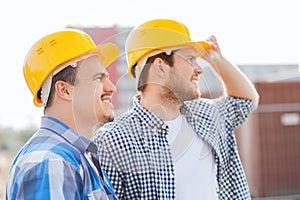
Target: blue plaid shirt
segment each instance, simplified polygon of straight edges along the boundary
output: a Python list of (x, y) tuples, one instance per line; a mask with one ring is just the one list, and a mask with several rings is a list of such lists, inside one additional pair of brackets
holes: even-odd
[(96, 171), (92, 167), (86, 155), (88, 146), (95, 145), (88, 139), (78, 134), (61, 122), (53, 118), (44, 116), (42, 118), (41, 127), (24, 146), (20, 151), (13, 162), (11, 167), (6, 190), (6, 199), (44, 199), (96, 199), (117, 199), (114, 191), (104, 171), (99, 170), (102, 178), (99, 178)]
[[(100, 161), (103, 167), (106, 171), (116, 191), (117, 196), (121, 199), (166, 199), (175, 199), (175, 184), (174, 163), (173, 164), (169, 143), (167, 139), (168, 127), (163, 121), (148, 110), (142, 107), (138, 99), (135, 99), (133, 108), (129, 112), (124, 114), (117, 118), (114, 122), (106, 124), (97, 131), (93, 139), (98, 146)], [(254, 109), (254, 105), (252, 101), (245, 99), (236, 98), (227, 96), (218, 98), (213, 100), (205, 99), (198, 99), (193, 101), (185, 102), (181, 108), (181, 112), (186, 118), (197, 134), (213, 148), (216, 162), (216, 174), (218, 199), (225, 200), (242, 200), (251, 199), (247, 182), (238, 153), (234, 133), (234, 129), (238, 127), (249, 115)]]

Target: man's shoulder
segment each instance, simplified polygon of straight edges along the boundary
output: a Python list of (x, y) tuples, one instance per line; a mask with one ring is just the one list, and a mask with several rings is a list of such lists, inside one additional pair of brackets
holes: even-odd
[(115, 136), (116, 138), (119, 134), (120, 137), (120, 134), (128, 132), (131, 126), (132, 127), (135, 123), (136, 117), (134, 113), (130, 111), (127, 112), (122, 114), (116, 118), (115, 119), (114, 121), (107, 123), (103, 125), (95, 131), (94, 138), (103, 138)]
[(45, 165), (50, 165), (50, 163), (66, 163), (62, 165), (64, 166), (68, 162), (76, 168), (79, 168), (80, 162), (81, 162), (80, 153), (73, 148), (70, 144), (62, 142), (52, 142), (50, 138), (43, 142), (36, 143), (35, 139), (40, 139), (37, 137), (33, 137), (19, 152), (17, 156), (18, 162), (16, 163), (19, 167), (22, 166), (27, 169), (34, 169)]
[(184, 102), (184, 105), (193, 110), (198, 110), (202, 108), (209, 107), (213, 106), (214, 102), (212, 99), (200, 98), (198, 99), (197, 99), (189, 101)]
[(124, 128), (132, 123), (136, 118), (137, 117), (136, 114), (131, 111), (127, 111), (129, 112), (123, 113), (117, 117), (116, 117), (114, 121), (105, 124), (100, 128), (104, 128), (105, 130), (103, 131), (107, 131), (109, 129), (111, 131), (116, 130), (120, 130), (124, 129)]
[(186, 105), (191, 108), (196, 107), (194, 108), (207, 107), (217, 107), (232, 103), (238, 104), (249, 103), (249, 100), (247, 99), (240, 98), (229, 96), (227, 96), (223, 95), (225, 96), (220, 96), (216, 98), (211, 99), (205, 98), (201, 98), (189, 101), (186, 101), (185, 104)]

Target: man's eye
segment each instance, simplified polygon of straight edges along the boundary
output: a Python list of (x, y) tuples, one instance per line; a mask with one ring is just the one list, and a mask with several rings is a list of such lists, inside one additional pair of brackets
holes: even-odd
[(103, 76), (97, 76), (96, 79), (98, 80), (102, 80), (103, 78)]
[(95, 78), (100, 81), (101, 81), (105, 79), (106, 78), (108, 78), (108, 75), (104, 74), (100, 74), (102, 75), (99, 75)]

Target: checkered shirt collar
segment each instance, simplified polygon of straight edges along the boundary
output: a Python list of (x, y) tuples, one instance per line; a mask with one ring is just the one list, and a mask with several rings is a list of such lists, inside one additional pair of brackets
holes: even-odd
[(154, 127), (159, 128), (164, 124), (164, 121), (155, 115), (149, 110), (145, 108), (141, 105), (140, 98), (140, 96), (135, 96), (133, 100), (133, 112), (137, 114), (137, 115), (145, 125), (146, 126), (148, 126), (152, 128)]
[(57, 119), (47, 116), (42, 116), (42, 119), (41, 128), (48, 129), (64, 138), (67, 141), (75, 147), (82, 153), (84, 153), (88, 148), (91, 142), (88, 138), (85, 137), (80, 135), (76, 132), (70, 128), (65, 124)]
[[(147, 119), (147, 123), (149, 126), (155, 126), (160, 127), (163, 123), (164, 125), (164, 121), (155, 115), (149, 110), (145, 108), (141, 105), (140, 96), (141, 95), (136, 95), (133, 100), (133, 111), (139, 114), (138, 116), (144, 116), (143, 118)], [(180, 111), (185, 117), (190, 118), (194, 118), (195, 116), (192, 111), (186, 103), (183, 103), (180, 108)], [(208, 116), (209, 118), (211, 117), (209, 116)], [(149, 118), (150, 121), (148, 121)]]

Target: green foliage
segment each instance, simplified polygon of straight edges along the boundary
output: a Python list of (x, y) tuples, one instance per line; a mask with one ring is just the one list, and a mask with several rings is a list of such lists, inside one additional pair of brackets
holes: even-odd
[(38, 128), (33, 126), (29, 126), (31, 127), (28, 127), (18, 130), (15, 129), (10, 127), (5, 127), (7, 128), (0, 127), (0, 149), (5, 150), (17, 150), (23, 146), (26, 142), (35, 132)]

